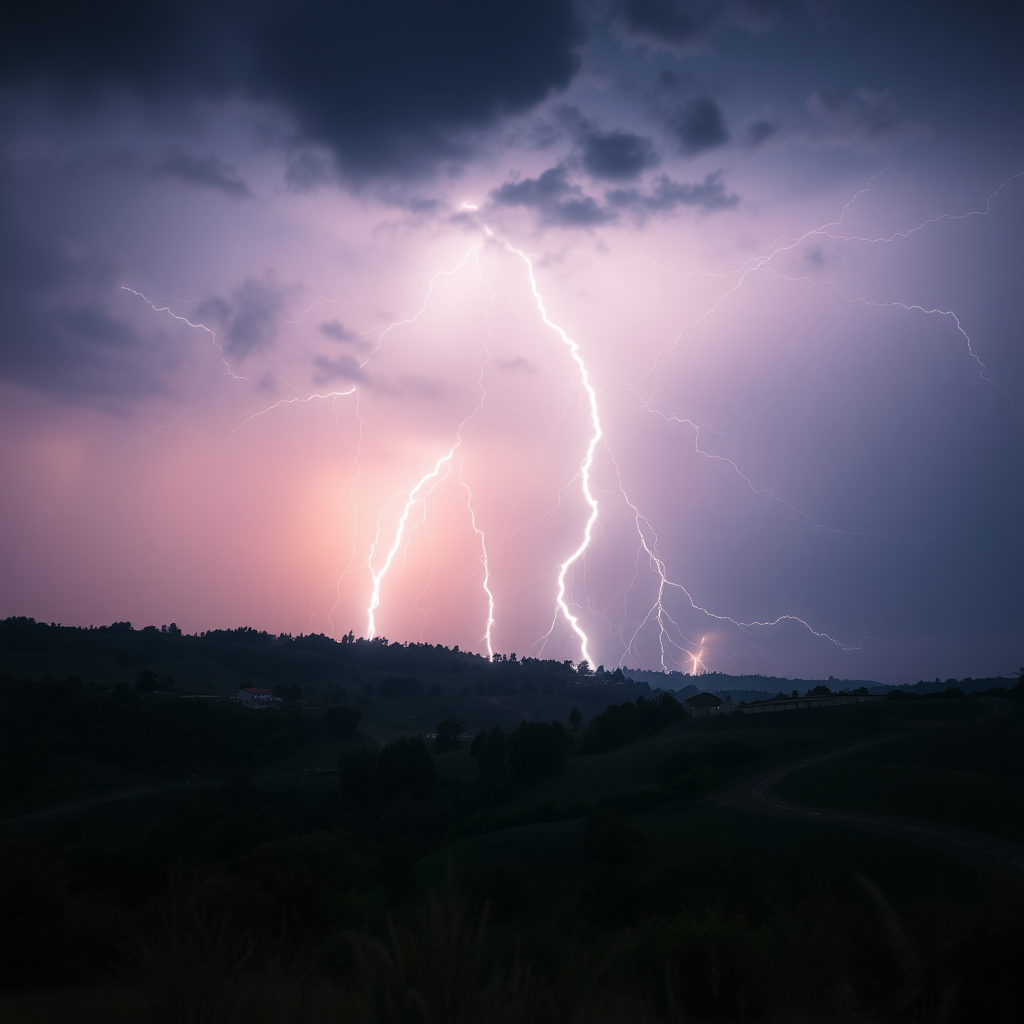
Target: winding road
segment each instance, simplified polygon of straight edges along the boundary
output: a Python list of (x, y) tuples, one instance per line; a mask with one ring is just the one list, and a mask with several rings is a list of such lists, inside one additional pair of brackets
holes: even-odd
[[(784, 778), (798, 769), (837, 758), (897, 737), (879, 737), (820, 754), (804, 757), (774, 768), (745, 781), (730, 793), (729, 803), (759, 813), (861, 829), (900, 839), (910, 839), (987, 869), (998, 865), (1024, 875), (1024, 847), (1002, 838), (945, 824), (905, 818), (804, 806), (791, 803), (776, 796), (772, 790)], [(993, 702), (986, 701), (990, 711), (972, 722), (956, 724), (975, 725), (1008, 712)]]

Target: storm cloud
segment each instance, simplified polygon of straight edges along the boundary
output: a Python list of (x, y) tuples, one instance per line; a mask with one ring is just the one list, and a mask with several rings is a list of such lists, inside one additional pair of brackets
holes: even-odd
[(197, 313), (205, 325), (215, 329), (222, 347), (228, 355), (240, 358), (269, 349), (274, 343), (292, 290), (278, 282), (270, 275), (261, 280), (250, 277), (229, 292), (206, 300), (199, 305)]
[(621, 129), (605, 133), (593, 131), (585, 134), (582, 139), (583, 165), (592, 178), (607, 180), (627, 180), (635, 178), (659, 162), (653, 142), (649, 139)]
[(120, 414), (129, 402), (170, 393), (161, 371), (167, 357), (158, 345), (159, 331), (141, 331), (133, 320), (130, 297), (120, 288), (121, 268), (109, 254), (32, 231), (10, 210), (0, 205), (0, 378), (54, 396), (74, 405), (93, 405)]
[(721, 169), (707, 174), (702, 181), (694, 183), (674, 181), (664, 175), (660, 176), (653, 188), (648, 191), (636, 189), (621, 189), (610, 191), (605, 198), (612, 207), (644, 213), (668, 212), (679, 206), (694, 207), (707, 212), (734, 208), (739, 202), (739, 196), (726, 190)]
[(442, 0), (427, 4), (406, 0), (373, 3), (275, 0), (253, 7), (232, 0), (160, 2), (139, 6), (122, 0), (86, 5), (63, 0), (20, 5), (6, 19), (0, 47), (0, 82), (9, 86), (57, 88), (74, 107), (87, 107), (112, 94), (127, 93), (161, 105), (238, 96), (282, 107), (295, 121), (300, 137), (328, 145), (344, 172), (355, 177), (384, 173), (401, 177), (417, 173), (443, 160), (467, 156), (465, 133), (489, 127), (501, 115), (524, 111), (571, 81), (580, 63), (574, 49), (582, 37), (570, 0), (522, 0), (481, 4), (472, 0)]
[(712, 28), (724, 22), (754, 32), (767, 29), (775, 20), (785, 4), (775, 0), (703, 0), (617, 0), (613, 5), (613, 17), (621, 33), (628, 38), (638, 40), (651, 45), (683, 50), (703, 41)]
[(177, 178), (186, 183), (214, 189), (232, 198), (251, 198), (252, 194), (248, 185), (233, 166), (227, 164), (212, 155), (204, 158), (200, 158), (183, 155), (176, 155), (157, 164), (153, 169), (154, 176)]
[(581, 227), (592, 227), (606, 222), (613, 216), (592, 197), (585, 195), (580, 187), (569, 182), (566, 169), (560, 165), (546, 170), (537, 177), (507, 182), (491, 192), (492, 201), (498, 205), (521, 206), (536, 212), (544, 223)]
[(688, 156), (693, 156), (725, 144), (729, 138), (723, 114), (715, 100), (708, 96), (696, 97), (666, 114), (666, 121), (669, 129), (680, 149)]

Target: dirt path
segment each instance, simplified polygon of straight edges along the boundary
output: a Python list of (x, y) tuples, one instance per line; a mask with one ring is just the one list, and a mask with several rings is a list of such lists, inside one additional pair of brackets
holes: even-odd
[[(857, 828), (897, 838), (914, 840), (985, 868), (1001, 865), (1015, 872), (1024, 874), (1024, 847), (1002, 838), (945, 824), (905, 818), (803, 806), (783, 800), (774, 794), (773, 789), (784, 777), (801, 768), (836, 758), (898, 737), (879, 737), (850, 745), (822, 754), (807, 756), (774, 768), (746, 781), (732, 791), (728, 802), (753, 812)], [(956, 725), (972, 725), (1006, 714), (1008, 710), (987, 701), (990, 710), (972, 722)]]

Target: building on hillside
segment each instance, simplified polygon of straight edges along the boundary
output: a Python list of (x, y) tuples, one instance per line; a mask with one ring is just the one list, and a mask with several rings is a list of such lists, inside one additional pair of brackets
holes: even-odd
[(765, 713), (810, 708), (835, 706), (884, 700), (884, 696), (872, 695), (865, 693), (852, 693), (844, 692), (813, 695), (786, 697), (782, 694), (768, 700), (755, 702), (743, 706), (737, 710), (745, 714)]
[(733, 710), (731, 703), (724, 702), (721, 698), (713, 694), (702, 692), (685, 699), (682, 703), (692, 716), (698, 717), (728, 713)]
[(256, 709), (265, 709), (276, 703), (281, 703), (281, 699), (273, 695), (272, 691), (253, 687), (239, 688), (232, 699), (237, 700), (245, 706)]

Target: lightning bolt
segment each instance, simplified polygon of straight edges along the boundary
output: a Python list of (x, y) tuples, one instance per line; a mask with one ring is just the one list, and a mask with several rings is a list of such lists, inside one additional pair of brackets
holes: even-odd
[[(577, 479), (587, 511), (579, 541), (558, 565), (554, 617), (541, 645), (550, 638), (561, 616), (578, 642), (582, 659), (592, 663), (589, 638), (576, 611), (582, 605), (571, 598), (577, 563), (585, 565), (599, 522), (600, 507), (593, 477), (598, 448), (602, 444), (617, 473), (619, 494), (632, 512), (637, 532), (637, 574), (621, 596), (627, 596), (636, 584), (644, 556), (657, 588), (654, 600), (635, 629), (620, 622), (619, 635), (623, 643), (622, 664), (628, 656), (637, 657), (640, 635), (651, 622), (657, 625), (662, 670), (677, 661), (674, 650), (691, 663), (694, 674), (705, 669), (707, 636), (689, 639), (665, 606), (671, 592), (681, 594), (691, 610), (709, 619), (746, 631), (774, 627), (787, 622), (799, 624), (815, 637), (845, 651), (860, 650), (863, 643), (850, 645), (814, 628), (801, 617), (785, 614), (766, 621), (745, 622), (711, 610), (696, 601), (687, 587), (670, 578), (665, 558), (660, 551), (658, 537), (650, 521), (627, 494), (600, 421), (598, 398), (580, 346), (561, 325), (552, 320), (540, 288), (532, 257), (481, 224), (485, 236), (523, 264), (529, 281), (531, 295), (543, 324), (564, 344), (576, 366), (574, 400), (584, 399), (590, 432), (579, 466), (566, 489)], [(482, 636), (489, 656), (493, 656), (496, 619), (491, 557), (466, 470), (468, 441), (465, 433), (484, 404), (483, 372), (489, 357), (484, 339), (485, 359), (481, 366), (479, 405), (458, 426), (455, 441), (412, 486), (379, 512), (374, 538), (365, 561), (357, 569), (368, 568), (371, 580), (371, 592), (366, 612), (369, 638), (376, 637), (382, 585), (400, 550), (411, 543), (410, 516), (421, 505), (425, 522), (428, 498), (455, 470), (455, 457), (460, 454), (456, 476), (465, 491), (472, 537), (479, 546), (479, 561), (487, 612)], [(671, 344), (655, 354), (646, 374), (628, 374), (636, 380), (649, 380), (662, 357), (677, 349), (686, 331), (713, 315), (756, 271), (765, 270), (785, 280), (804, 280), (821, 287), (819, 282), (785, 276), (770, 265), (779, 256), (818, 236), (844, 242), (886, 243), (915, 234), (938, 222), (988, 216), (995, 196), (1024, 173), (1013, 174), (988, 196), (986, 207), (961, 214), (943, 214), (887, 236), (864, 237), (839, 233), (849, 210), (887, 168), (881, 170), (843, 206), (838, 218), (798, 235), (779, 237), (764, 251), (723, 274), (699, 274), (728, 280), (727, 286), (709, 306), (680, 328)], [(701, 443), (699, 421), (677, 415), (652, 399), (644, 399), (627, 384), (627, 388), (647, 413), (693, 429), (696, 454), (728, 465), (745, 481), (756, 500), (765, 499), (802, 517), (808, 527), (849, 535), (864, 535), (817, 524), (767, 487), (758, 487), (732, 460), (710, 453)], [(881, 308), (898, 308), (919, 314), (946, 318), (954, 323), (978, 369), (976, 383), (982, 380), (995, 387), (1018, 413), (1011, 397), (991, 378), (958, 314), (952, 310), (896, 301), (879, 302), (845, 294), (834, 284), (823, 282), (848, 301)], [(349, 491), (354, 510), (358, 512), (355, 496), (363, 429), (356, 384), (347, 390), (308, 394), (279, 377), (297, 396), (281, 399), (242, 419), (223, 440), (227, 441), (251, 421), (287, 405), (331, 399), (337, 415), (338, 399), (353, 397), (360, 434), (355, 455), (357, 471)], [(428, 307), (438, 279), (458, 273), (470, 258), (476, 258), (480, 280), (480, 243), (473, 245), (454, 268), (438, 271), (430, 280), (418, 312), (380, 329), (376, 340), (359, 365), (364, 369), (396, 328), (415, 322)], [(126, 288), (156, 311), (207, 333), (218, 351), (226, 377), (256, 386), (260, 383), (234, 372), (214, 331), (148, 299), (142, 292)], [(391, 542), (379, 567), (375, 565), (383, 549), (384, 515), (400, 500), (403, 506)], [(328, 617), (332, 617), (340, 598), (340, 583), (353, 569), (356, 548), (354, 536), (351, 556), (335, 587), (338, 597)], [(865, 531), (885, 537), (880, 531)]]
[[(410, 491), (397, 525), (393, 542), (380, 569), (373, 570), (373, 557), (380, 538), (380, 519), (378, 519), (378, 530), (367, 560), (372, 579), (372, 591), (367, 611), (368, 630), (367, 637), (372, 640), (376, 637), (376, 627), (375, 614), (380, 605), (380, 589), (382, 580), (390, 568), (401, 543), (410, 512), (414, 505), (425, 500), (440, 482), (442, 467), (449, 466), (458, 446), (458, 441), (449, 451), (438, 459), (432, 470), (423, 475)], [(432, 479), (434, 482), (420, 497), (420, 493)]]
[[(378, 517), (378, 531), (366, 563), (371, 572), (372, 590), (367, 613), (369, 638), (374, 639), (376, 629), (375, 614), (380, 604), (380, 583), (391, 565), (401, 543), (411, 509), (417, 502), (423, 502), (425, 515), (425, 501), (442, 480), (441, 467), (446, 464), (449, 472), (456, 451), (462, 449), (462, 457), (459, 461), (458, 479), (466, 494), (471, 527), (480, 545), (480, 562), (483, 572), (482, 588), (487, 602), (487, 617), (484, 625), (483, 638), (489, 657), (493, 656), (493, 633), (495, 626), (495, 600), (491, 585), (491, 569), (485, 533), (478, 523), (472, 489), (464, 474), (465, 464), (465, 443), (464, 432), (483, 407), (486, 398), (483, 377), (490, 355), (488, 345), (491, 331), (488, 318), (488, 330), (483, 340), (484, 357), (477, 382), (479, 394), (477, 405), (460, 423), (456, 432), (456, 442), (450, 450), (438, 460), (431, 472), (423, 476), (411, 490), (396, 529), (393, 545), (379, 573), (373, 570), (372, 558), (379, 539), (380, 521)], [(423, 313), (427, 307), (436, 280), (443, 275), (452, 275), (462, 268), (472, 256), (475, 261), (476, 276), (490, 291), (490, 299), (485, 309), (485, 319), (495, 295), (483, 276), (479, 262), (479, 245), (474, 245), (453, 270), (439, 272), (432, 279), (420, 309), (415, 316), (400, 323), (410, 323)], [(435, 481), (421, 497), (416, 497), (431, 479)], [(382, 336), (400, 324), (394, 324), (382, 332)]]
[[(599, 506), (591, 487), (591, 472), (597, 447), (603, 438), (596, 392), (591, 383), (588, 371), (578, 344), (561, 326), (550, 319), (543, 297), (538, 287), (532, 261), (526, 253), (494, 235), (490, 228), (484, 227), (488, 236), (494, 238), (507, 250), (519, 258), (526, 266), (532, 294), (541, 317), (546, 326), (557, 334), (569, 351), (578, 368), (582, 388), (587, 397), (589, 408), (589, 420), (592, 430), (580, 468), (581, 490), (589, 511), (580, 543), (559, 566), (557, 581), (556, 604), (580, 642), (582, 660), (591, 662), (588, 637), (566, 600), (567, 576), (574, 565), (584, 554), (591, 543), (593, 529), (599, 516)], [(554, 628), (554, 620), (547, 637)]]
[(698, 667), (703, 668), (702, 662), (703, 652), (703, 647), (705, 640), (703, 636), (701, 639), (699, 651), (692, 656), (692, 675), (699, 675)]

